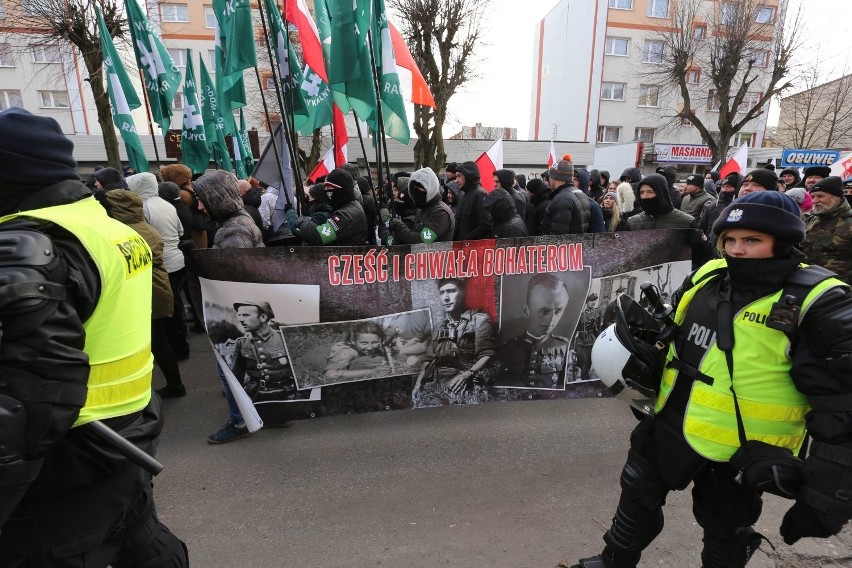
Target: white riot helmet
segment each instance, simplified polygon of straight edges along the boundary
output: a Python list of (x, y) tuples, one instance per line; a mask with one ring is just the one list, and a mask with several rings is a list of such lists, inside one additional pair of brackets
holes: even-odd
[(665, 359), (666, 348), (654, 346), (661, 329), (660, 323), (629, 296), (621, 295), (616, 299), (617, 307), (617, 316), (616, 323), (609, 326), (599, 335), (593, 346), (591, 355), (592, 366), (600, 379), (609, 389), (609, 393), (628, 402), (633, 409), (644, 414), (652, 414)]

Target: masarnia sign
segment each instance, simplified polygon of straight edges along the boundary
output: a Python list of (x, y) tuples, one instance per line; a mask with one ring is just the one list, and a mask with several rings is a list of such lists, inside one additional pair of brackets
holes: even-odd
[(657, 230), (614, 234), (572, 235), (382, 247), (291, 247), (197, 250), (189, 254), (189, 268), (199, 278), (206, 329), (234, 392), (265, 421), (427, 406), (602, 396), (607, 393), (591, 365), (591, 348), (598, 334), (615, 320), (615, 298), (625, 293), (640, 301), (640, 285), (652, 281), (666, 301), (691, 271), (685, 231)]
[(700, 164), (711, 164), (712, 152), (708, 146), (702, 145), (678, 144), (668, 144), (654, 143), (654, 149), (658, 163), (677, 163)]

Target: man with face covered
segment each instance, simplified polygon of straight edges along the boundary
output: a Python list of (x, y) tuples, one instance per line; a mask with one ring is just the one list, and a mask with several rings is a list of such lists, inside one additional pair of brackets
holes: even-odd
[(564, 281), (551, 274), (537, 274), (529, 280), (523, 314), (528, 320), (524, 333), (501, 344), (498, 350), (499, 369), (492, 386), (544, 389), (560, 388), (565, 369), (570, 339), (551, 334), (563, 317), (569, 300), (569, 295)]
[(400, 218), (390, 219), (388, 229), (394, 237), (394, 244), (415, 244), (452, 241), (455, 227), (455, 217), (450, 207), (442, 201), (439, 181), (435, 173), (429, 168), (423, 168), (412, 173), (409, 183), (409, 194), (417, 208), (413, 227), (409, 228)]
[(287, 214), (288, 225), (292, 227), (293, 232), (307, 244), (313, 246), (333, 246), (364, 245), (368, 244), (368, 222), (363, 208), (356, 198), (355, 182), (350, 174), (342, 169), (336, 169), (329, 173), (324, 182), (326, 193), (333, 210), (326, 222), (319, 225), (307, 217), (298, 217), (292, 206), (287, 206)]

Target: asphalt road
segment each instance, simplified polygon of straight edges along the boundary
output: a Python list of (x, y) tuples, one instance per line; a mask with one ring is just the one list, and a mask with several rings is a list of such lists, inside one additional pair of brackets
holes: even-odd
[[(618, 499), (618, 480), (635, 420), (620, 400), (602, 399), (500, 403), (353, 415), (300, 421), (286, 429), (268, 429), (228, 445), (208, 445), (205, 438), (227, 421), (226, 405), (216, 378), (212, 353), (204, 335), (191, 336), (192, 357), (180, 365), (190, 395), (182, 399), (164, 401), (167, 421), (157, 456), (167, 467), (155, 480), (155, 495), (162, 520), (188, 544), (193, 567), (298, 568), (355, 568), (380, 566), (393, 568), (478, 567), (512, 568), (570, 566), (577, 558), (598, 553)], [(808, 539), (788, 548), (777, 533), (787, 502), (769, 495), (757, 528), (771, 540), (777, 551), (765, 544), (748, 565), (760, 568), (783, 567), (852, 566), (852, 533), (848, 528), (835, 539)], [(692, 516), (689, 491), (672, 494), (667, 504), (665, 531), (645, 553), (642, 566), (700, 567), (701, 533)]]

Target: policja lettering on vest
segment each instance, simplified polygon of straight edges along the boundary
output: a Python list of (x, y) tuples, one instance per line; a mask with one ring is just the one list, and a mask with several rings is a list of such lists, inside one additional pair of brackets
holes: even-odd
[(116, 241), (114, 244), (125, 258), (127, 278), (133, 276), (141, 270), (151, 266), (152, 262), (152, 254), (150, 249), (144, 239), (138, 236), (135, 236), (123, 241)]

